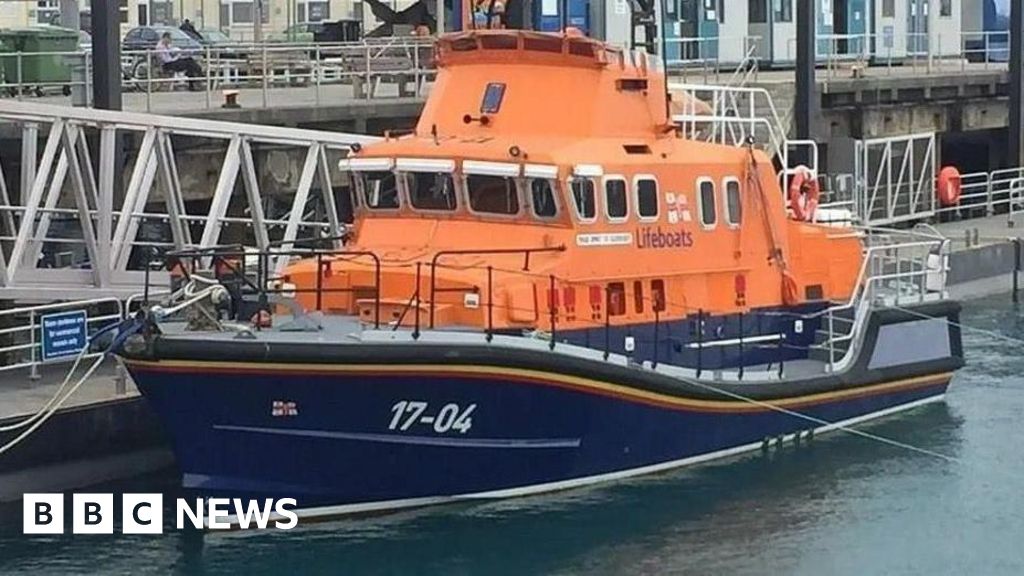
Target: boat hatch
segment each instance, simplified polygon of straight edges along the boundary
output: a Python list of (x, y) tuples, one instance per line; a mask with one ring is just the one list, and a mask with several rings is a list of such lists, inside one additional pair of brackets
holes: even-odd
[(558, 174), (558, 167), (553, 165), (526, 164), (523, 168), (524, 177), (533, 178), (556, 179)]
[(602, 166), (594, 164), (577, 164), (574, 168), (573, 174), (576, 176), (587, 177), (600, 177), (604, 175), (604, 171)]
[(388, 171), (392, 169), (394, 165), (394, 161), (389, 158), (352, 158), (339, 160), (339, 168), (343, 171), (351, 171), (355, 172), (366, 171)]
[(506, 177), (516, 177), (520, 175), (521, 166), (518, 164), (495, 162), (475, 161), (467, 160), (463, 162), (463, 171), (465, 174), (476, 175)]
[(452, 173), (455, 169), (455, 161), (448, 159), (428, 159), (406, 158), (398, 158), (396, 164), (396, 168), (401, 171), (426, 172), (437, 172)]

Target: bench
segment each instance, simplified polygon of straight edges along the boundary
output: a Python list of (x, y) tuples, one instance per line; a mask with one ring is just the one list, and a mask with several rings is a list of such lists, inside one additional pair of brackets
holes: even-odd
[[(430, 47), (422, 48), (405, 48), (383, 49), (375, 52), (363, 51), (344, 55), (342, 66), (344, 73), (351, 78), (355, 97), (362, 99), (376, 97), (380, 87), (384, 82), (398, 85), (398, 97), (413, 97), (419, 93), (426, 76), (423, 70), (428, 66), (431, 60)], [(412, 50), (419, 50), (420, 54), (414, 54)]]
[(264, 55), (260, 53), (255, 53), (247, 57), (243, 67), (245, 74), (249, 76), (249, 80), (260, 79), (266, 74), (269, 83), (273, 83), (279, 80), (288, 85), (307, 85), (311, 80), (314, 67), (311, 59), (305, 54), (289, 53), (285, 54), (271, 52)]

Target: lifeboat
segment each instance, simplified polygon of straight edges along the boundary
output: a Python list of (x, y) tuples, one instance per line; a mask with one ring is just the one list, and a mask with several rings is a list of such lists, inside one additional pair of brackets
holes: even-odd
[[(562, 489), (658, 471), (793, 439), (941, 399), (962, 358), (956, 303), (945, 298), (946, 241), (914, 230), (877, 237), (860, 229), (822, 225), (793, 215), (771, 158), (751, 142), (734, 146), (687, 139), (672, 121), (663, 66), (655, 56), (615, 48), (576, 34), (483, 30), (441, 37), (436, 47), (438, 75), (414, 133), (355, 148), (339, 164), (355, 214), (345, 247), (308, 248), (301, 257), (264, 267), (234, 279), (231, 310), (221, 309), (222, 331), (196, 331), (149, 314), (146, 329), (126, 339), (118, 353), (172, 436), (185, 487), (205, 496), (296, 498), (305, 516), (386, 510), (473, 498), (498, 498)], [(899, 245), (903, 266), (886, 257)]]

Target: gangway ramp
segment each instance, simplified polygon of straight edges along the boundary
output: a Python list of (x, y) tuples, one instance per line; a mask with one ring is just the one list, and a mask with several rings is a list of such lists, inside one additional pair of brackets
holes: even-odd
[[(0, 112), (0, 129), (21, 136), (20, 167), (0, 165), (9, 178), (0, 177), (0, 300), (50, 300), (121, 296), (137, 293), (143, 288), (145, 254), (151, 251), (215, 246), (229, 238), (266, 250), (272, 244), (288, 247), (299, 237), (338, 238), (342, 231), (334, 187), (339, 180), (337, 162), (355, 146), (378, 140), (365, 135), (113, 111), (63, 107), (21, 102), (6, 102)], [(207, 199), (186, 199), (181, 186), (182, 175), (197, 168), (183, 163), (181, 151), (198, 149), (217, 157), (217, 182)], [(257, 168), (262, 154), (273, 153), (295, 158), (296, 174), (270, 199), (262, 190)]]

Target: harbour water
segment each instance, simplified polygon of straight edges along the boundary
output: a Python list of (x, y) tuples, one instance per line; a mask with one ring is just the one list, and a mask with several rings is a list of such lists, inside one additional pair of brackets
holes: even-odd
[[(962, 322), (1005, 337), (965, 329), (964, 344), (969, 365), (959, 372), (944, 403), (933, 404), (862, 428), (872, 433), (951, 457), (951, 461), (839, 432), (818, 437), (811, 443), (604, 486), (523, 499), (423, 509), (386, 516), (307, 525), (291, 531), (201, 535), (170, 530), (159, 536), (22, 536), (20, 506), (0, 511), (0, 574), (100, 573), (105, 574), (468, 574), (825, 574), (848, 575), (875, 574), (1024, 574), (1024, 355), (1024, 321), (1024, 313), (1003, 296), (965, 302)], [(174, 493), (175, 478), (168, 474), (97, 488), (97, 492), (126, 491)]]

